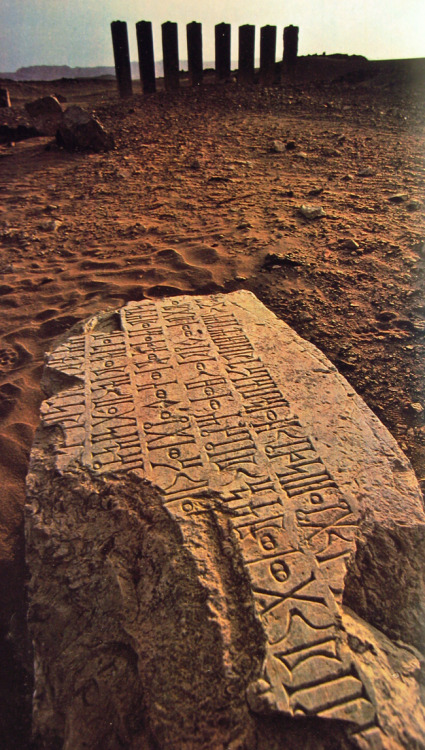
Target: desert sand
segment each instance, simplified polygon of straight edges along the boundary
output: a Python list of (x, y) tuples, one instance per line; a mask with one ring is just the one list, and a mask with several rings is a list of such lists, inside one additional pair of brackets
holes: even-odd
[[(105, 154), (65, 153), (47, 136), (0, 146), (0, 275), (1, 500), (0, 505), (0, 699), (4, 716), (0, 732), (9, 748), (26, 748), (32, 661), (25, 642), (25, 572), (23, 548), (24, 484), (32, 438), (38, 422), (44, 354), (71, 325), (99, 311), (122, 306), (129, 301), (180, 294), (249, 289), (302, 336), (314, 343), (328, 356), (394, 435), (411, 461), (419, 480), (425, 481), (425, 170), (424, 65), (380, 64), (357, 74), (334, 61), (317, 76), (313, 58), (298, 78), (274, 87), (241, 89), (233, 82), (143, 97), (136, 86), (134, 97), (120, 102), (114, 81), (0, 82), (9, 87), (13, 108), (0, 110), (0, 125), (28, 122), (23, 104), (45, 94), (57, 94), (94, 112), (115, 137), (116, 149)], [(323, 208), (324, 216), (308, 219), (299, 210), (304, 205)]]

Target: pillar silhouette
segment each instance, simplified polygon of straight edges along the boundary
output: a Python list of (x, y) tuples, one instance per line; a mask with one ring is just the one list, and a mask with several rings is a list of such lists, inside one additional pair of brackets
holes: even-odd
[(171, 22), (166, 22), (161, 25), (162, 33), (163, 61), (164, 67), (164, 83), (167, 90), (177, 89), (179, 86), (179, 65), (178, 42), (178, 28), (177, 23)]
[(140, 76), (144, 94), (156, 92), (155, 69), (153, 42), (152, 27), (151, 22), (143, 21), (139, 21), (136, 25), (136, 30), (138, 50)]
[(246, 24), (239, 27), (239, 47), (238, 70), (238, 81), (242, 83), (251, 83), (254, 79), (254, 71), (255, 27), (254, 25)]
[(284, 28), (283, 37), (283, 45), (284, 49), (283, 54), (283, 66), (285, 71), (289, 72), (293, 71), (296, 65), (298, 53), (298, 47), (299, 27), (291, 25)]
[(116, 76), (118, 85), (119, 93), (122, 98), (128, 97), (132, 95), (132, 86), (130, 60), (127, 27), (126, 21), (115, 21), (111, 23), (111, 29), (115, 64)]
[(218, 80), (224, 80), (230, 78), (230, 70), (231, 66), (230, 53), (231, 25), (223, 22), (215, 26), (215, 58), (216, 76)]
[(266, 85), (270, 85), (274, 81), (275, 77), (276, 39), (276, 26), (267, 25), (261, 28), (260, 37), (260, 82)]
[(203, 75), (203, 60), (202, 37), (202, 23), (192, 22), (186, 25), (188, 56), (188, 65), (191, 84), (194, 86), (202, 83)]

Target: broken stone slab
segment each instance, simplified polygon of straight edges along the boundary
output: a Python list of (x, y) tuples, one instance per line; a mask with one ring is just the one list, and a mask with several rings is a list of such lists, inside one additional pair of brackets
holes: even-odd
[(47, 356), (44, 381), (48, 396), (41, 408), (42, 419), (31, 454), (26, 525), (31, 630), (35, 653), (34, 736), (36, 747), (169, 748), (320, 748), (425, 748), (420, 729), (425, 720), (421, 695), (424, 589), (425, 516), (419, 487), (409, 463), (389, 433), (326, 357), (271, 313), (248, 291), (229, 294), (136, 302), (86, 321)]
[(107, 151), (114, 148), (114, 140), (112, 135), (108, 132), (97, 118), (78, 106), (74, 105), (67, 108), (57, 127), (56, 136), (56, 140), (58, 145), (68, 151), (94, 151), (96, 152)]

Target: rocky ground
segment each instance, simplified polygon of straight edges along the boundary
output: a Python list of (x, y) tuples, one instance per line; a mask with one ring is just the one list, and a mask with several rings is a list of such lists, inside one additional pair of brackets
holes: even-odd
[(8, 83), (13, 109), (0, 111), (0, 124), (28, 123), (23, 104), (47, 93), (57, 93), (94, 111), (115, 137), (116, 149), (105, 154), (70, 154), (58, 149), (50, 137), (0, 145), (0, 313), (1, 471), (3, 492), (0, 507), (0, 600), (2, 645), (0, 698), (6, 708), (4, 730), (10, 748), (25, 748), (31, 661), (23, 638), (24, 580), (22, 513), (27, 462), (41, 399), (40, 381), (44, 354), (55, 338), (74, 323), (98, 311), (123, 305), (131, 299), (248, 288), (299, 333), (324, 351), (395, 436), (425, 485), (425, 228), (424, 75), (396, 65), (377, 66), (367, 75), (350, 72), (341, 77), (335, 68), (320, 81), (308, 74), (276, 87), (242, 89), (231, 83), (143, 97), (137, 93), (124, 103), (117, 98), (114, 82)]

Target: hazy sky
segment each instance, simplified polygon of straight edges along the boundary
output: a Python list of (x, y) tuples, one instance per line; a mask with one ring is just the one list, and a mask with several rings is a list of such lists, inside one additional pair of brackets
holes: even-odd
[(111, 20), (125, 20), (128, 24), (131, 60), (138, 60), (134, 24), (141, 19), (153, 22), (156, 61), (162, 59), (160, 39), (160, 24), (167, 20), (179, 22), (179, 53), (181, 59), (186, 59), (185, 24), (193, 20), (203, 22), (204, 60), (214, 60), (214, 25), (222, 21), (232, 23), (232, 59), (237, 59), (237, 26), (246, 23), (256, 24), (257, 46), (260, 26), (271, 24), (278, 26), (278, 58), (282, 55), (282, 28), (291, 23), (300, 27), (299, 54), (341, 52), (362, 54), (372, 59), (415, 57), (425, 57), (425, 0), (262, 0), (213, 0), (203, 3), (198, 0), (100, 0), (0, 0), (0, 72), (13, 71), (19, 67), (36, 64), (65, 64), (73, 66), (113, 65), (110, 25)]

